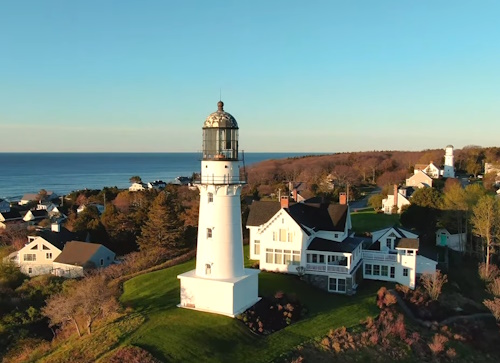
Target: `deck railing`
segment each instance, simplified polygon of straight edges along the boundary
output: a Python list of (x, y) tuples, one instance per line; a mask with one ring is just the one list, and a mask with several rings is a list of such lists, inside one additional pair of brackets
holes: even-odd
[(397, 260), (397, 255), (395, 254), (390, 254), (382, 252), (370, 251), (362, 251), (362, 256), (364, 260), (372, 260), (383, 261), (396, 262)]
[(333, 272), (346, 274), (349, 273), (349, 269), (345, 266), (333, 265), (328, 265), (323, 263), (319, 264), (309, 263), (307, 264), (306, 265), (306, 271), (325, 272)]

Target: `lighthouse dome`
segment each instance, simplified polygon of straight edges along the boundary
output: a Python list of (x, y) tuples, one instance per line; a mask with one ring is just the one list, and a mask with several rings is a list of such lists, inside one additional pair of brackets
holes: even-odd
[(220, 100), (217, 105), (218, 105), (218, 110), (210, 114), (206, 119), (204, 124), (204, 128), (225, 128), (238, 129), (238, 125), (235, 119), (232, 115), (227, 112), (223, 110), (224, 103)]

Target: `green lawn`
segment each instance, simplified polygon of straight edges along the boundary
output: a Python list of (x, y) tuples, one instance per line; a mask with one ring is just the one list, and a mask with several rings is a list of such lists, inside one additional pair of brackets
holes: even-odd
[(367, 316), (377, 314), (374, 297), (377, 285), (368, 284), (353, 297), (330, 294), (311, 287), (294, 276), (262, 272), (259, 277), (259, 295), (268, 296), (280, 290), (290, 294), (295, 294), (309, 310), (307, 317), (301, 321), (267, 337), (256, 336), (237, 320), (222, 316), (183, 309), (175, 307), (179, 300), (179, 282), (176, 275), (194, 268), (194, 260), (182, 265), (136, 277), (125, 283), (121, 302), (145, 316), (146, 321), (125, 340), (125, 344), (133, 344), (143, 347), (163, 361), (184, 362), (196, 361), (213, 362), (269, 362), (288, 352), (301, 343), (323, 335), (331, 328), (356, 325)]
[(357, 212), (351, 213), (352, 226), (353, 226), (352, 230), (358, 233), (369, 232), (393, 226), (394, 225), (400, 225), (399, 220), (400, 216), (397, 214), (393, 214), (389, 215), (381, 213), (376, 213), (373, 209)]

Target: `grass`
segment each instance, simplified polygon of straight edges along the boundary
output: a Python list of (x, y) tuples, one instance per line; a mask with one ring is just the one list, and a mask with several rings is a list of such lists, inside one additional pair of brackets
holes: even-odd
[(267, 337), (255, 336), (238, 320), (217, 315), (177, 308), (176, 305), (179, 301), (179, 282), (176, 275), (194, 268), (194, 261), (181, 265), (137, 277), (125, 283), (121, 302), (146, 317), (146, 322), (126, 339), (126, 343), (136, 345), (144, 348), (163, 361), (246, 362), (270, 362), (289, 352), (297, 345), (326, 334), (330, 328), (356, 325), (368, 316), (377, 314), (374, 296), (376, 290), (375, 285), (369, 285), (352, 297), (330, 294), (316, 289), (294, 276), (262, 272), (259, 276), (259, 295), (264, 296), (274, 295), (277, 290), (290, 294), (295, 294), (309, 310), (308, 316), (303, 320)]
[(381, 213), (377, 213), (372, 209), (351, 213), (352, 226), (352, 230), (358, 233), (370, 232), (400, 224), (399, 221), (400, 217), (399, 214), (393, 214), (389, 215)]

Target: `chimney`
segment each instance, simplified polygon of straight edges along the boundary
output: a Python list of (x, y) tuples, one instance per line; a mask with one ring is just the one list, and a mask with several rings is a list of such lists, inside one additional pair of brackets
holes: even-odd
[(346, 205), (347, 203), (347, 196), (345, 192), (341, 192), (340, 194), (339, 192), (339, 204), (342, 205)]
[(281, 204), (281, 208), (284, 208), (285, 209), (289, 207), (289, 200), (288, 196), (281, 196), (280, 202)]
[(394, 184), (394, 206), (397, 206), (398, 204), (398, 185), (396, 184)]
[(297, 194), (298, 194), (296, 189), (292, 189), (294, 190), (292, 192), (294, 201), (298, 202), (297, 201)]
[(51, 226), (51, 230), (52, 232), (56, 232), (59, 233), (60, 231), (60, 224), (58, 223), (52, 223)]

